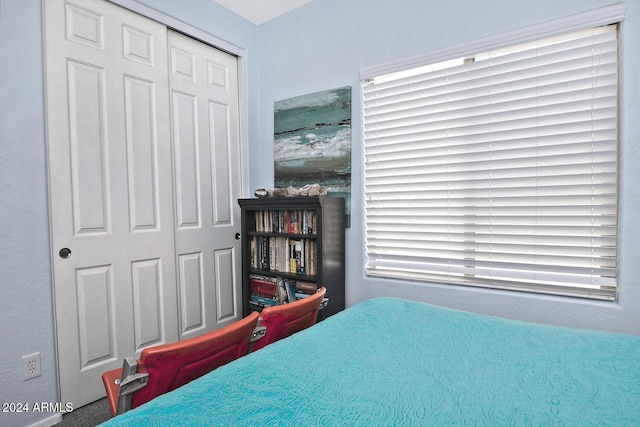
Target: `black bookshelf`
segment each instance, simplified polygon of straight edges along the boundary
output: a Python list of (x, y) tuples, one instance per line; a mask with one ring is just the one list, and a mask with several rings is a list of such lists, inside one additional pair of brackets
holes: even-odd
[[(326, 287), (328, 303), (320, 312), (318, 321), (345, 309), (345, 201), (343, 197), (318, 196), (310, 197), (253, 198), (237, 200), (241, 208), (242, 248), (242, 296), (244, 316), (263, 307), (251, 299), (251, 279), (260, 276), (267, 278), (283, 279), (307, 285), (315, 284), (317, 288)], [(288, 259), (284, 263), (282, 257), (286, 251)], [(292, 254), (295, 249), (296, 258)]]

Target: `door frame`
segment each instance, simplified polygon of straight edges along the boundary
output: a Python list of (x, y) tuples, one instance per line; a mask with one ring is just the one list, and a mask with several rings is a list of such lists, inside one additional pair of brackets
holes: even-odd
[[(136, 13), (164, 25), (169, 29), (175, 30), (220, 50), (224, 51), (237, 57), (238, 71), (238, 101), (239, 131), (240, 167), (241, 182), (240, 187), (242, 196), (248, 194), (248, 151), (248, 129), (247, 68), (247, 54), (246, 50), (204, 31), (189, 25), (161, 12), (139, 3), (134, 0), (105, 0), (106, 2), (114, 4)], [(55, 348), (57, 391), (60, 397), (60, 371), (58, 367), (58, 342), (56, 337), (54, 341)], [(54, 318), (54, 336), (57, 337), (55, 317), (56, 305), (54, 296), (53, 301)], [(53, 265), (52, 261), (51, 270), (52, 286), (55, 287)], [(51, 257), (55, 256), (56, 251), (51, 247)], [(47, 54), (43, 50), (43, 56)]]

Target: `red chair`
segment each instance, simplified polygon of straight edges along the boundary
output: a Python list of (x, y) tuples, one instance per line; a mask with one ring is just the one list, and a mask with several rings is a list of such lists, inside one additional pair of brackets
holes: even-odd
[(105, 372), (102, 377), (111, 411), (114, 416), (141, 405), (160, 395), (175, 389), (211, 371), (248, 353), (252, 333), (257, 325), (259, 314), (253, 313), (245, 318), (217, 330), (179, 342), (145, 348), (137, 361), (132, 357), (125, 358), (123, 368)]
[(260, 324), (254, 333), (252, 340), (252, 351), (258, 350), (275, 341), (282, 339), (302, 330), (314, 325), (317, 319), (317, 315), (326, 293), (326, 288), (322, 287), (314, 294), (306, 298), (297, 300), (291, 303), (269, 307), (262, 310), (260, 317)]

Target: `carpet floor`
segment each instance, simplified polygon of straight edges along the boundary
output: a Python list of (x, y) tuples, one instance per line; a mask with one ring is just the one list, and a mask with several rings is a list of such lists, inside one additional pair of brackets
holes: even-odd
[(61, 423), (60, 423), (55, 427), (94, 427), (106, 421), (111, 418), (111, 415), (107, 400), (104, 398), (84, 406), (64, 415)]

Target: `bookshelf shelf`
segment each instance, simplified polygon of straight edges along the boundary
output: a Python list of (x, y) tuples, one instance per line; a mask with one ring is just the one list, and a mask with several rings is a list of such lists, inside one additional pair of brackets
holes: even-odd
[(327, 196), (307, 197), (238, 199), (241, 208), (242, 272), (243, 311), (245, 316), (255, 310), (259, 310), (265, 306), (279, 303), (285, 295), (290, 300), (304, 297), (322, 286), (326, 287), (328, 303), (319, 316), (319, 320), (344, 309), (345, 255), (345, 207), (343, 198)]

